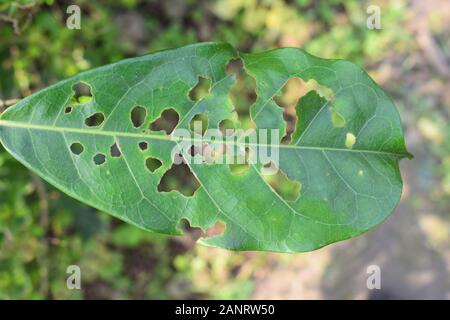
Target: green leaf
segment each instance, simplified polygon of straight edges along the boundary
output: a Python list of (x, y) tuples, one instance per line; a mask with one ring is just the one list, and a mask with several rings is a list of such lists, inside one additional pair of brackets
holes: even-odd
[[(288, 252), (310, 251), (331, 243), (356, 236), (376, 226), (388, 217), (399, 201), (402, 189), (399, 160), (410, 156), (405, 147), (400, 119), (394, 104), (364, 71), (348, 61), (320, 59), (295, 48), (282, 48), (260, 53), (240, 54), (226, 43), (201, 43), (123, 61), (86, 72), (52, 86), (24, 99), (4, 112), (0, 120), (0, 139), (5, 148), (18, 160), (52, 184), (75, 198), (143, 229), (166, 234), (178, 235), (180, 219), (206, 230), (221, 220), (226, 226), (223, 234), (200, 240), (205, 244), (236, 250), (258, 250)], [(219, 128), (222, 121), (228, 119), (238, 125), (236, 113), (228, 95), (236, 77), (225, 72), (229, 60), (242, 58), (246, 70), (257, 82), (257, 99), (250, 111), (252, 119), (258, 129), (280, 129), (283, 137), (286, 127), (282, 110), (273, 99), (292, 76), (315, 81), (323, 88), (311, 91), (299, 100), (296, 107), (297, 125), (289, 144), (270, 142), (279, 148), (280, 179), (268, 178), (262, 174), (264, 163), (245, 165), (238, 173), (226, 164), (191, 164), (176, 167), (171, 153), (177, 142), (168, 135), (177, 121), (177, 128), (192, 129), (191, 120), (199, 116), (210, 128)], [(193, 94), (192, 90), (199, 82), (199, 77), (209, 80), (210, 87)]]

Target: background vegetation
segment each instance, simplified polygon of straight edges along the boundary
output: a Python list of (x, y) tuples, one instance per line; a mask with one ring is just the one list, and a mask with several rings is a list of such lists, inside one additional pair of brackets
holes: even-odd
[[(188, 229), (184, 238), (171, 238), (147, 233), (73, 200), (48, 185), (13, 159), (0, 147), (0, 299), (177, 298), (450, 298), (450, 129), (449, 125), (450, 107), (450, 3), (445, 0), (420, 1), (298, 0), (222, 0), (212, 1), (176, 0), (154, 1), (126, 0), (79, 1), (27, 0), (17, 1), (1, 0), (0, 5), (0, 100), (0, 108), (4, 108), (7, 100), (26, 96), (42, 88), (84, 70), (130, 57), (201, 41), (226, 41), (243, 51), (258, 51), (280, 46), (298, 46), (320, 57), (349, 59), (367, 69), (373, 78), (394, 98), (403, 120), (408, 148), (417, 157), (402, 162), (405, 190), (399, 208), (383, 225), (367, 235), (307, 254), (292, 255), (249, 252), (237, 253), (194, 245), (199, 230)], [(235, 89), (233, 101), (243, 115), (254, 97), (251, 80), (244, 77)], [(366, 267), (372, 264), (380, 265), (382, 272), (382, 290), (368, 291), (366, 287)], [(80, 265), (82, 272), (82, 290), (68, 290), (66, 286), (66, 267), (72, 264)], [(382, 30), (369, 30), (366, 26), (366, 7), (374, 3), (381, 7)], [(78, 4), (82, 10), (81, 30), (70, 30), (65, 26), (67, 6)], [(295, 84), (287, 87), (278, 102), (289, 107), (299, 91)]]

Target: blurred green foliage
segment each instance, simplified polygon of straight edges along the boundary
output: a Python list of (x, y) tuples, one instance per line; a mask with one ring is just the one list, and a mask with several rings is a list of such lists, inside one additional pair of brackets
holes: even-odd
[[(0, 4), (0, 100), (23, 97), (60, 80), (85, 70), (125, 58), (200, 41), (226, 41), (242, 51), (262, 50), (279, 46), (298, 46), (320, 57), (349, 59), (368, 69), (377, 81), (389, 85), (387, 89), (397, 102), (407, 126), (419, 130), (433, 145), (430, 149), (433, 172), (440, 182), (432, 196), (446, 204), (450, 194), (450, 152), (448, 120), (448, 109), (441, 107), (450, 99), (440, 96), (434, 99), (419, 91), (411, 93), (418, 84), (412, 81), (402, 83), (394, 80), (413, 75), (417, 66), (411, 53), (418, 52), (413, 33), (406, 27), (409, 13), (405, 1), (378, 1), (382, 11), (382, 30), (369, 30), (366, 26), (366, 8), (370, 2), (355, 0), (303, 0), (283, 1), (279, 0), (157, 1), (124, 0), (76, 1), (81, 9), (81, 30), (69, 30), (65, 24), (67, 17), (66, 8), (75, 1), (36, 0), (3, 0)], [(0, 299), (24, 298), (28, 299), (131, 298), (249, 298), (254, 290), (253, 272), (265, 264), (267, 254), (261, 254), (248, 260), (248, 256), (194, 245), (195, 229), (179, 240), (144, 232), (73, 200), (43, 182), (0, 148)], [(254, 81), (248, 76), (239, 75), (232, 97), (241, 118), (248, 123), (248, 107), (254, 99)], [(73, 264), (80, 265), (82, 272), (82, 290), (68, 290), (66, 286), (66, 268)], [(446, 26), (438, 20), (434, 25), (434, 32), (441, 38)]]

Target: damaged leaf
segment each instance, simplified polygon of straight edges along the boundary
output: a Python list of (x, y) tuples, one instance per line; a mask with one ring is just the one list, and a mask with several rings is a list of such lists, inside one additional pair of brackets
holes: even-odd
[[(299, 49), (283, 48), (258, 53), (240, 54), (227, 43), (202, 43), (126, 60), (82, 73), (25, 98), (2, 114), (0, 120), (0, 141), (17, 160), (72, 197), (146, 230), (173, 235), (182, 233), (177, 227), (182, 220), (205, 231), (220, 222), (226, 225), (222, 234), (200, 239), (202, 243), (232, 250), (254, 250), (288, 252), (310, 251), (334, 242), (354, 237), (376, 226), (388, 217), (398, 203), (402, 189), (399, 160), (410, 156), (405, 147), (401, 123), (397, 110), (388, 96), (363, 70), (348, 61), (320, 59)], [(263, 171), (267, 163), (241, 164), (245, 169), (234, 173), (226, 163), (174, 163), (179, 155), (171, 153), (178, 142), (168, 136), (176, 128), (192, 129), (192, 121), (200, 117), (208, 124), (208, 129), (217, 129), (227, 121), (239, 126), (239, 119), (229, 96), (236, 77), (226, 73), (226, 66), (232, 59), (241, 59), (246, 73), (255, 79), (257, 97), (250, 109), (251, 119), (258, 129), (280, 129), (280, 141), (271, 141), (279, 150), (280, 180), (263, 178)], [(297, 120), (288, 145), (280, 142), (287, 131), (282, 109), (274, 99), (289, 79), (298, 77), (304, 81), (314, 80), (320, 87), (305, 94), (295, 105)], [(202, 145), (191, 151), (198, 154), (209, 148)]]

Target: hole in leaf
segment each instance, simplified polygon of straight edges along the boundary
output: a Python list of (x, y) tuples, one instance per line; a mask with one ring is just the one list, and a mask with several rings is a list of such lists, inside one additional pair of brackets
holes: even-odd
[(308, 90), (307, 83), (301, 79), (296, 77), (292, 77), (286, 82), (278, 95), (273, 98), (276, 104), (283, 108), (283, 118), (286, 123), (286, 134), (282, 139), (282, 143), (288, 144), (292, 138), (291, 136), (295, 129), (297, 121), (297, 116), (295, 108), (298, 101), (301, 97), (305, 95)]
[(186, 238), (186, 241), (190, 242), (194, 242), (201, 238), (211, 237), (220, 235), (224, 233), (226, 227), (225, 223), (219, 220), (212, 226), (205, 231), (198, 227), (193, 227), (188, 220), (183, 218), (178, 222), (177, 228), (183, 232), (183, 238)]
[(208, 128), (208, 118), (206, 114), (207, 113), (202, 113), (195, 115), (192, 119), (190, 123), (190, 129), (197, 134), (203, 136), (205, 132)]
[(219, 129), (224, 136), (231, 135), (233, 134), (235, 129), (235, 125), (233, 121), (229, 119), (223, 119), (219, 124)]
[(72, 143), (70, 147), (71, 152), (76, 155), (80, 155), (84, 150), (84, 148), (82, 144), (77, 142), (73, 143)]
[(152, 157), (150, 157), (146, 159), (145, 164), (146, 168), (151, 172), (153, 173), (155, 171), (160, 167), (161, 167), (162, 163), (160, 160)]
[(105, 118), (103, 114), (104, 113), (98, 112), (93, 114), (92, 115), (85, 119), (85, 124), (90, 127), (95, 127), (99, 126), (104, 122)]
[(110, 153), (112, 157), (120, 157), (121, 155), (121, 151), (118, 146), (116, 142), (110, 147)]
[(349, 132), (346, 134), (346, 138), (345, 143), (346, 148), (351, 149), (356, 142), (356, 138), (354, 134)]
[(145, 121), (145, 120), (147, 113), (146, 109), (144, 107), (140, 106), (135, 106), (132, 110), (130, 116), (132, 122), (134, 127), (137, 128), (141, 127)]
[(226, 69), (228, 74), (235, 74), (236, 79), (235, 83), (231, 88), (229, 95), (229, 97), (238, 115), (239, 120), (243, 129), (253, 128), (255, 126), (250, 116), (250, 106), (254, 104), (257, 98), (256, 91), (256, 82), (254, 78), (244, 71), (242, 60), (240, 59), (231, 59), (227, 65)]
[(230, 59), (227, 64), (225, 70), (227, 75), (232, 75), (232, 74), (236, 75), (240, 72), (241, 72), (243, 68), (243, 64), (241, 59), (239, 58), (235, 58), (237, 59)]
[(200, 146), (192, 145), (191, 146), (188, 151), (188, 154), (193, 157), (193, 156), (198, 155), (202, 155), (203, 147), (204, 146)]
[(65, 108), (65, 113), (68, 114), (72, 112), (72, 107), (69, 106)]
[(313, 90), (317, 92), (322, 98), (324, 98), (330, 102), (334, 101), (335, 100), (335, 96), (334, 91), (330, 88), (317, 82), (316, 80), (312, 79), (311, 79), (306, 82), (307, 88), (308, 86), (308, 91)]
[(192, 173), (188, 165), (184, 163), (179, 164), (173, 164), (169, 170), (165, 172), (159, 183), (158, 187), (158, 191), (167, 192), (175, 190), (186, 196), (192, 196), (196, 190), (200, 187), (200, 185), (196, 177)]
[(179, 116), (177, 112), (172, 108), (163, 111), (160, 117), (150, 124), (150, 130), (155, 131), (159, 131), (163, 130), (167, 133), (166, 134), (170, 135), (177, 125), (179, 120)]
[(139, 147), (141, 151), (144, 151), (148, 149), (148, 143), (144, 141), (140, 141), (138, 144)]
[(202, 99), (208, 95), (210, 91), (211, 87), (211, 80), (200, 76), (198, 78), (197, 84), (190, 90), (189, 95), (190, 99), (193, 101), (198, 101)]
[(104, 163), (105, 163), (106, 159), (106, 156), (105, 155), (101, 153), (97, 153), (93, 158), (93, 160), (96, 165), (100, 165)]
[[(320, 84), (315, 79), (310, 79), (307, 81), (297, 77), (293, 77), (288, 79), (281, 89), (279, 94), (273, 97), (273, 99), (277, 105), (283, 108), (283, 118), (286, 124), (286, 133), (281, 142), (284, 144), (288, 144), (292, 141), (292, 137), (294, 134), (298, 138), (296, 131), (298, 119), (299, 113), (305, 122), (304, 114), (303, 114), (297, 110), (300, 108), (312, 110), (314, 106), (308, 105), (304, 105), (306, 101), (310, 102), (311, 92), (315, 92), (320, 99), (326, 101), (330, 102), (334, 100), (334, 93), (332, 89)], [(299, 104), (303, 102), (302, 106)]]
[[(302, 184), (298, 181), (289, 179), (285, 173), (278, 169), (276, 174), (266, 175), (261, 175), (266, 183), (268, 183), (277, 194), (282, 198), (287, 201), (295, 201), (299, 197), (301, 189)], [(263, 167), (275, 166), (270, 162)]]
[(92, 95), (91, 86), (84, 82), (79, 82), (75, 83), (72, 87), (73, 95), (72, 99), (71, 99), (73, 103), (79, 104), (83, 104), (91, 101), (93, 97)]
[(183, 238), (188, 241), (193, 243), (202, 237), (203, 233), (202, 229), (198, 227), (193, 227), (188, 220), (183, 218), (184, 219), (181, 219), (177, 225), (177, 228), (183, 232)]

